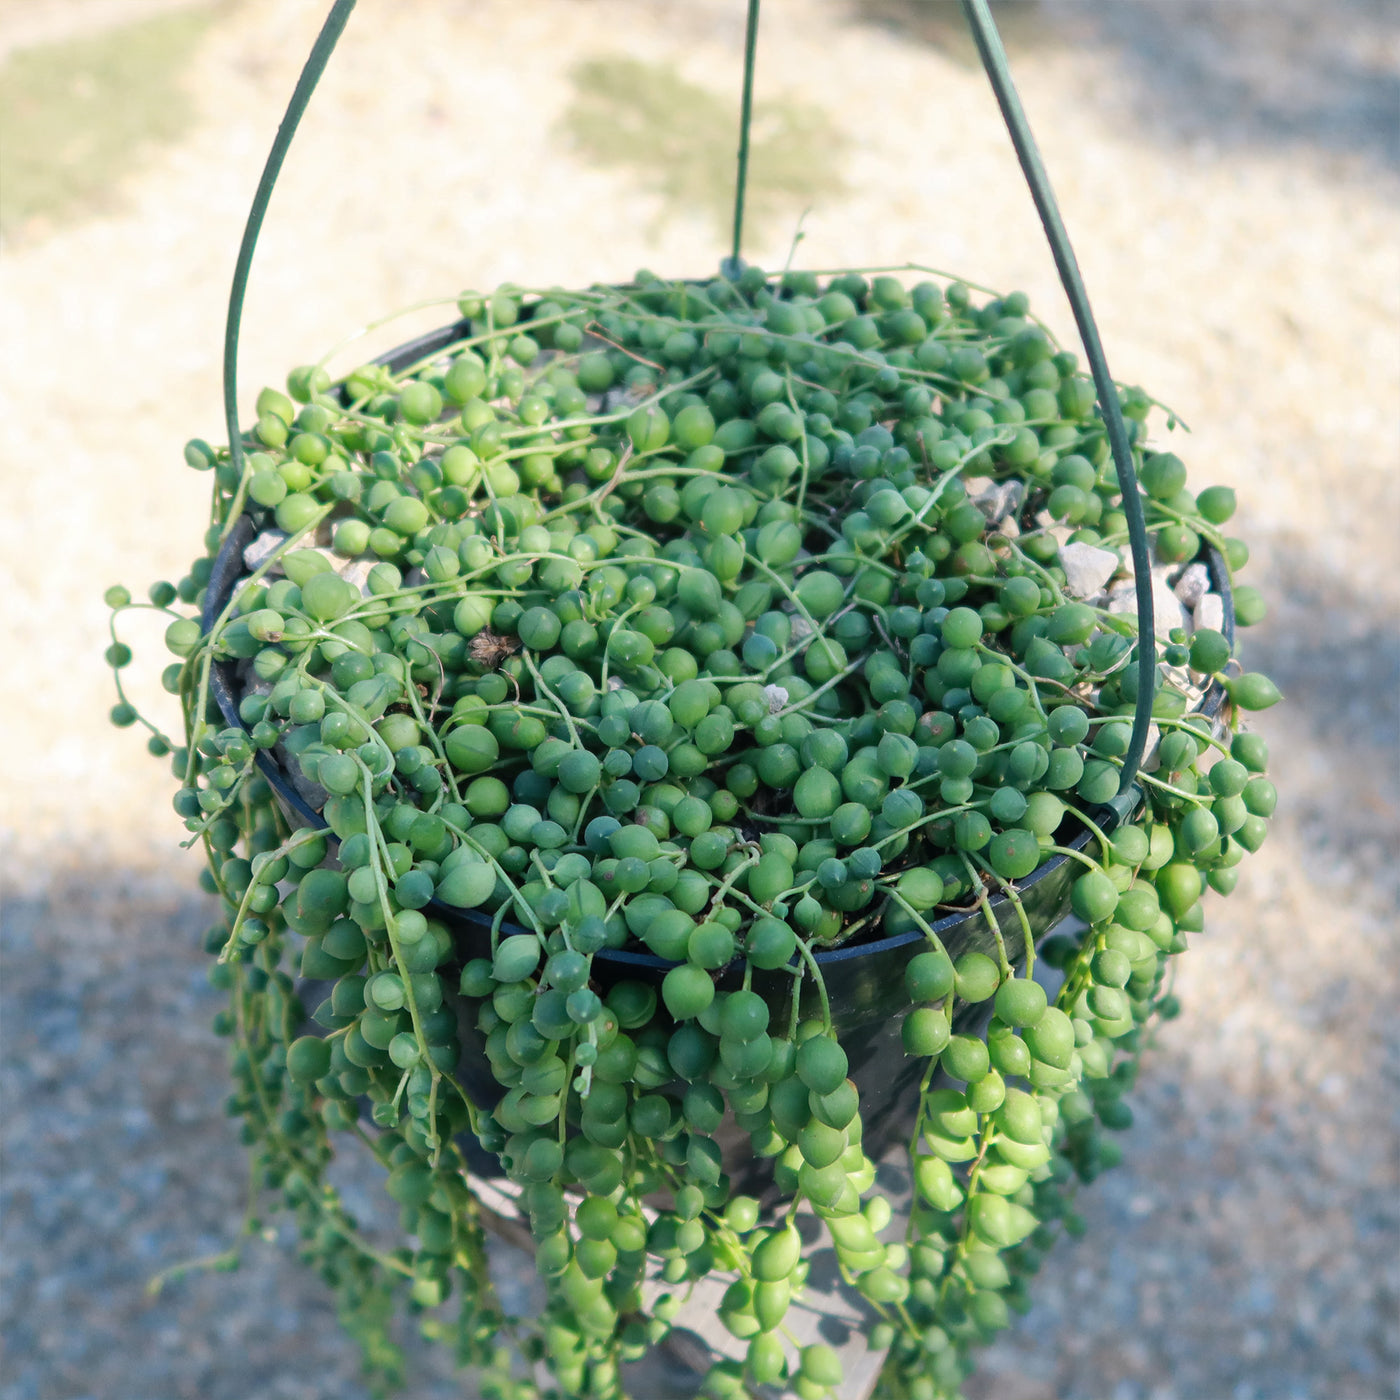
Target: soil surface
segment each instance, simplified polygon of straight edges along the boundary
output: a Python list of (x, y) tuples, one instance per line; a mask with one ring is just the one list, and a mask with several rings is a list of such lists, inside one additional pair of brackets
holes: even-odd
[[(1011, 11), (1015, 71), (1077, 248), (1115, 373), (1174, 406), (1195, 429), (1178, 449), (1197, 485), (1232, 483), (1271, 615), (1243, 639), (1244, 660), (1275, 678), (1288, 702), (1260, 716), (1282, 800), (1271, 838), (1178, 967), (1182, 1017), (1160, 1029), (1136, 1094), (1125, 1163), (1082, 1196), (1088, 1235), (1054, 1251), (1028, 1315), (988, 1351), (970, 1400), (1379, 1400), (1400, 1394), (1400, 941), (1397, 937), (1400, 434), (1400, 29), (1386, 0), (1045, 1)], [(282, 1247), (256, 1240), (237, 1273), (193, 1274), (148, 1297), (152, 1274), (228, 1246), (242, 1217), (244, 1157), (222, 1108), (225, 1078), (199, 939), (210, 913), (169, 803), (174, 784), (134, 734), (111, 730), (103, 588), (184, 574), (207, 519), (207, 482), (181, 465), (184, 439), (221, 436), (219, 365), (227, 287), (250, 196), (323, 5), (251, 0), (221, 8), (181, 77), (198, 117), (78, 222), (31, 220), (0, 251), (4, 615), (3, 1030), (3, 1400), (358, 1400), (366, 1394), (323, 1292)], [(245, 420), (258, 389), (392, 308), (510, 279), (528, 286), (707, 271), (719, 257), (711, 211), (676, 209), (645, 164), (589, 165), (568, 136), (575, 64), (630, 56), (735, 101), (743, 8), (736, 0), (398, 0), (357, 11), (288, 161), (253, 270), (239, 370)], [(989, 92), (946, 24), (951, 6), (883, 0), (769, 0), (758, 65), (761, 91), (821, 108), (835, 133), (827, 189), (803, 220), (799, 266), (923, 262), (1006, 291), (1019, 286), (1062, 332), (1071, 321)], [(147, 18), (169, 4), (0, 0), (0, 55)], [(476, 1393), (442, 1358), (415, 1346), (410, 1393), (425, 1400)], [(746, 251), (766, 267), (784, 263), (802, 209), (781, 204)], [(161, 713), (159, 632), (135, 628), (137, 698)], [(340, 369), (444, 317), (441, 308), (405, 318), (339, 357)], [(524, 1296), (526, 1269), (503, 1255), (502, 1280)], [(653, 1378), (644, 1400), (683, 1392)], [(357, 1185), (370, 1217), (377, 1185)]]

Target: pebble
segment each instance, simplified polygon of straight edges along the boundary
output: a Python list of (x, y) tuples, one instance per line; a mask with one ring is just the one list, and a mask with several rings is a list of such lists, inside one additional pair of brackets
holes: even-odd
[(243, 557), (246, 568), (251, 572), (261, 566), (288, 538), (287, 532), (275, 529), (268, 529), (261, 533), (245, 547)]
[(372, 558), (346, 560), (337, 567), (342, 578), (357, 588), (363, 596), (371, 596), (367, 581), (370, 572), (377, 561)]
[(1075, 598), (1085, 599), (1097, 596), (1120, 567), (1120, 559), (1116, 552), (1081, 542), (1064, 543), (1059, 550), (1060, 563), (1066, 575), (1064, 591)]
[(1192, 622), (1194, 631), (1206, 628), (1222, 631), (1224, 626), (1224, 603), (1219, 594), (1207, 593), (1194, 606)]
[[(1152, 580), (1152, 591), (1155, 633), (1159, 639), (1165, 639), (1173, 629), (1188, 627), (1189, 616), (1165, 578), (1154, 568)], [(1136, 584), (1132, 578), (1115, 583), (1109, 590), (1108, 609), (1110, 613), (1134, 615), (1137, 611)]]
[(1210, 590), (1210, 580), (1206, 564), (1199, 562), (1194, 562), (1186, 567), (1176, 581), (1173, 590), (1180, 602), (1188, 608), (1194, 608)]
[(996, 524), (1017, 511), (1024, 496), (1024, 483), (1017, 481), (1005, 481), (973, 497), (972, 501), (983, 513), (991, 524)]
[(787, 689), (777, 684), (771, 684), (763, 688), (763, 694), (769, 708), (770, 713), (777, 714), (787, 705), (790, 697)]
[(1148, 725), (1145, 739), (1143, 757), (1140, 765), (1143, 771), (1151, 772), (1156, 770), (1160, 765), (1157, 759), (1157, 753), (1161, 738), (1160, 728), (1155, 722)]

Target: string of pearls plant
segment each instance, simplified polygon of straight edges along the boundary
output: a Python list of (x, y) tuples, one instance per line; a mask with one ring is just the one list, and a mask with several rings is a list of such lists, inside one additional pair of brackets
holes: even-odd
[[(1219, 619), (1145, 639), (1111, 597), (1125, 560), (1126, 518), (1092, 384), (1015, 295), (977, 297), (962, 282), (732, 269), (713, 281), (464, 296), (455, 343), (398, 372), (367, 364), (336, 385), (315, 366), (262, 393), (239, 473), (227, 449), (192, 441), (185, 459), (214, 477), (212, 524), (189, 575), (139, 604), (111, 589), (117, 725), (144, 724), (181, 785), (174, 799), (222, 911), (206, 938), (244, 1138), (253, 1160), (249, 1229), (283, 1205), (376, 1376), (402, 1379), (390, 1327), (400, 1299), (502, 1398), (623, 1396), (620, 1366), (665, 1338), (695, 1279), (724, 1274), (723, 1324), (746, 1350), (712, 1367), (704, 1393), (732, 1397), (769, 1385), (815, 1400), (842, 1381), (836, 1351), (784, 1331), (810, 1256), (793, 1221), (805, 1201), (871, 1312), (868, 1344), (889, 1351), (877, 1395), (889, 1400), (955, 1396), (976, 1345), (1007, 1325), (1059, 1229), (1078, 1230), (1075, 1189), (1115, 1161), (1147, 1023), (1174, 1014), (1168, 963), (1202, 925), (1202, 892), (1228, 893), (1275, 807), (1263, 742), (1237, 720), (1279, 698), (1265, 676), (1240, 672)], [(862, 1109), (815, 956), (824, 949), (912, 932), (902, 1044), (920, 1069), (902, 1161), (916, 1194), (898, 1239), (863, 1145)], [(1183, 576), (1205, 548), (1232, 579), (1248, 550), (1222, 533), (1235, 505), (1227, 487), (1190, 493), (1179, 458), (1147, 447), (1148, 396), (1121, 389), (1157, 562)], [(468, 1133), (520, 1188), (549, 1302), (538, 1317), (507, 1316), (490, 1281), (481, 1211), (463, 1150)], [(183, 703), (185, 733), (167, 737), (121, 694), (121, 614), (146, 605), (168, 614), (166, 689)], [(376, 1157), (401, 1215), (403, 1243), (387, 1253), (365, 1242), (326, 1173), (350, 1138)], [(1033, 926), (1017, 887), (1057, 855), (1073, 861), (1074, 933)], [(1145, 644), (1156, 648), (1155, 743), (1128, 802), (1117, 798)], [(715, 1138), (727, 1121), (773, 1169), (768, 1196), (736, 1194)], [(982, 909), (997, 955), (945, 947), (933, 925), (949, 911)], [(651, 980), (602, 970), (611, 949), (642, 949), (671, 965)], [(214, 606), (209, 583), (237, 528), (256, 540)], [(267, 764), (318, 813), (307, 825), (276, 797)], [(1233, 618), (1246, 625), (1264, 611), (1254, 590), (1233, 584)], [(218, 667), (233, 677), (238, 724), (216, 705)], [(1021, 934), (1006, 940), (991, 900), (1010, 900)], [(754, 975), (788, 981), (776, 1000), (754, 990)], [(1068, 561), (1103, 563), (1091, 589)], [(495, 1093), (468, 1090), (470, 1060)]]

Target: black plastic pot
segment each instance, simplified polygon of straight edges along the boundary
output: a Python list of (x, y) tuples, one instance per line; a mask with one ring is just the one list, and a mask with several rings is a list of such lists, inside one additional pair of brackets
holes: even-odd
[[(929, 945), (918, 929), (895, 936), (865, 939), (814, 954), (829, 996), (832, 1021), (848, 1057), (851, 1077), (860, 1091), (865, 1151), (873, 1160), (912, 1130), (923, 1063), (905, 1056), (900, 1023), (908, 1005), (902, 974), (910, 959)], [(1015, 885), (1038, 944), (1070, 914), (1069, 893), (1077, 862), (1057, 854)], [(492, 1107), (505, 1093), (490, 1073), (472, 1002), (450, 995), (457, 1008), (463, 1050), (458, 1076), (479, 1106)], [(215, 560), (202, 614), (206, 632), (225, 608), (245, 570), (242, 554), (258, 528), (246, 514), (230, 533)], [(753, 1157), (749, 1136), (728, 1118), (716, 1135), (735, 1191), (771, 1196), (772, 1161)], [(673, 964), (645, 951), (604, 949), (594, 956), (594, 975), (603, 995), (620, 981), (637, 980), (657, 988)], [(769, 1001), (773, 1026), (786, 1026), (796, 985), (803, 1016), (820, 1015), (820, 998), (810, 974), (797, 982), (789, 971), (754, 971), (751, 986)], [(971, 950), (995, 955), (995, 937), (981, 908), (955, 908), (930, 925), (953, 958)], [(490, 917), (434, 902), (427, 910), (454, 931), (461, 964), (490, 953)], [(395, 372), (430, 357), (469, 334), (465, 321), (409, 341), (380, 360)], [(260, 751), (256, 760), (279, 801), (296, 822), (320, 826), (320, 815), (298, 794), (273, 756)], [(1012, 963), (1021, 964), (1026, 954), (1024, 931), (1009, 898), (999, 894), (988, 901)], [(236, 670), (231, 662), (214, 663), (210, 688), (227, 723), (241, 726)], [(1224, 635), (1234, 644), (1234, 615), (1226, 563), (1215, 550), (1202, 555), (1225, 606)], [(1130, 815), (1140, 794), (1133, 787), (1131, 799), (1098, 810), (1094, 821), (1107, 832)], [(1081, 851), (1096, 839), (1078, 822), (1069, 818), (1057, 836), (1057, 844)], [(985, 1005), (963, 1006), (955, 1016), (956, 1032), (978, 1032), (991, 1014)], [(474, 1169), (484, 1175), (505, 1175), (498, 1158), (473, 1142), (469, 1154)], [(1215, 719), (1226, 699), (1222, 686), (1212, 684), (1197, 711)], [(745, 965), (739, 959), (718, 975), (717, 986), (726, 990), (740, 986)], [(501, 935), (527, 931), (506, 922)]]

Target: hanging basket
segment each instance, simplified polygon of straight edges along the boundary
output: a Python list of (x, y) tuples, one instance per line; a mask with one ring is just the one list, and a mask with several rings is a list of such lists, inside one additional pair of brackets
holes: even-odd
[[(877, 1162), (895, 1142), (907, 1142), (918, 1115), (923, 1064), (906, 1054), (899, 1029), (908, 1004), (903, 975), (910, 960), (928, 947), (928, 934), (917, 928), (891, 937), (864, 937), (814, 954), (827, 983), (831, 1019), (849, 1061), (851, 1079), (859, 1091), (866, 1153)], [(1070, 889), (1076, 870), (1071, 856), (1056, 854), (1015, 884), (1016, 896), (1039, 943), (1071, 916)], [(723, 1149), (724, 1170), (735, 1192), (760, 1197), (769, 1211), (791, 1197), (774, 1189), (772, 1158), (755, 1156), (748, 1134), (727, 1118), (713, 1136)], [(482, 1035), (475, 1027), (482, 1000), (449, 991), (446, 998), (456, 1014), (463, 1051), (457, 1073), (479, 1107), (492, 1109), (506, 1091), (491, 1077)], [(254, 516), (246, 513), (224, 541), (214, 562), (203, 610), (203, 626), (210, 631), (249, 572), (243, 557), (258, 531)], [(604, 949), (594, 956), (594, 983), (605, 997), (621, 981), (636, 981), (658, 989), (674, 962), (637, 947)], [(427, 908), (453, 931), (454, 955), (447, 967), (453, 981), (470, 960), (492, 956), (492, 918), (478, 911), (458, 909), (434, 899)], [(930, 930), (954, 960), (969, 952), (995, 957), (998, 952), (987, 915), (977, 905), (951, 910), (930, 921)], [(438, 360), (471, 336), (472, 322), (465, 318), (387, 352), (376, 361), (394, 374)], [(322, 826), (324, 816), (303, 797), (281, 758), (265, 754), (258, 765), (292, 825)], [(246, 694), (235, 660), (215, 662), (210, 690), (226, 723), (241, 727), (239, 708)], [(1025, 964), (1025, 930), (1008, 895), (997, 893), (987, 902), (1013, 966)], [(772, 1024), (782, 1024), (792, 1013), (794, 982), (785, 970), (756, 972), (751, 983), (770, 1005)], [(1232, 647), (1236, 637), (1227, 563), (1216, 549), (1203, 549), (1211, 590), (1222, 599), (1222, 632)], [(505, 1176), (500, 1158), (466, 1134), (462, 1143), (476, 1173), (484, 1177)], [(1225, 689), (1212, 681), (1194, 710), (1222, 734)], [(963, 1006), (953, 1024), (957, 1034), (982, 1034), (990, 1016), (990, 1006)], [(1096, 838), (1084, 824), (1067, 817), (1062, 843), (1073, 851), (1093, 850)], [(1095, 808), (1096, 827), (1109, 834), (1138, 804)], [(741, 987), (745, 962), (740, 956), (715, 976), (721, 994)], [(799, 1016), (812, 1017), (821, 1011), (815, 986), (800, 983)], [(308, 1006), (330, 994), (330, 983), (312, 980), (300, 986)], [(498, 939), (530, 932), (510, 919), (498, 923)], [(531, 305), (522, 309), (521, 326), (528, 329)], [(949, 1082), (940, 1070), (932, 1087)]]
[[(578, 1400), (622, 1400), (621, 1367), (670, 1335), (695, 1288), (712, 1316), (707, 1396), (780, 1385), (805, 1400), (836, 1394), (851, 1359), (882, 1400), (954, 1397), (976, 1345), (1006, 1325), (1069, 1208), (1070, 1186), (1113, 1163), (1145, 1024), (1174, 1010), (1165, 967), (1200, 923), (1205, 886), (1227, 894), (1274, 808), (1264, 746), (1237, 725), (1278, 693), (1232, 660), (1236, 628), (1263, 610), (1232, 578), (1248, 554), (1223, 532), (1233, 492), (1188, 493), (1180, 460), (1145, 448), (1150, 398), (1114, 382), (984, 0), (965, 6), (1071, 301), (1090, 374), (1012, 297), (857, 273), (766, 275), (739, 258), (758, 5), (750, 3), (734, 247), (716, 280), (462, 298), (463, 318), (331, 383), (317, 366), (262, 394), (251, 432), (236, 421), (237, 328), (254, 244), (283, 155), (354, 0), (338, 0), (311, 56), (258, 191), (234, 278), (224, 364), (229, 447), (191, 442), (186, 460), (214, 473), (215, 525), (172, 610), (166, 687), (183, 698), (187, 731), (176, 748), (177, 812), (206, 851), (223, 915), (206, 940), (231, 1008), (221, 1019), (261, 1190), (280, 1194), (375, 1368), (394, 1367), (387, 1317), (403, 1291), (495, 1396), (539, 1400), (527, 1361)], [(368, 1247), (325, 1175), (338, 1143), (355, 1136), (382, 1161), (407, 1242), (390, 1255)], [(528, 1227), (549, 1298), (539, 1318), (507, 1316), (485, 1267), (486, 1196)], [(814, 1231), (859, 1303), (842, 1356), (787, 1310), (816, 1285)], [(1180, 608), (1190, 583), (1196, 614), (1159, 631), (1153, 606)]]

